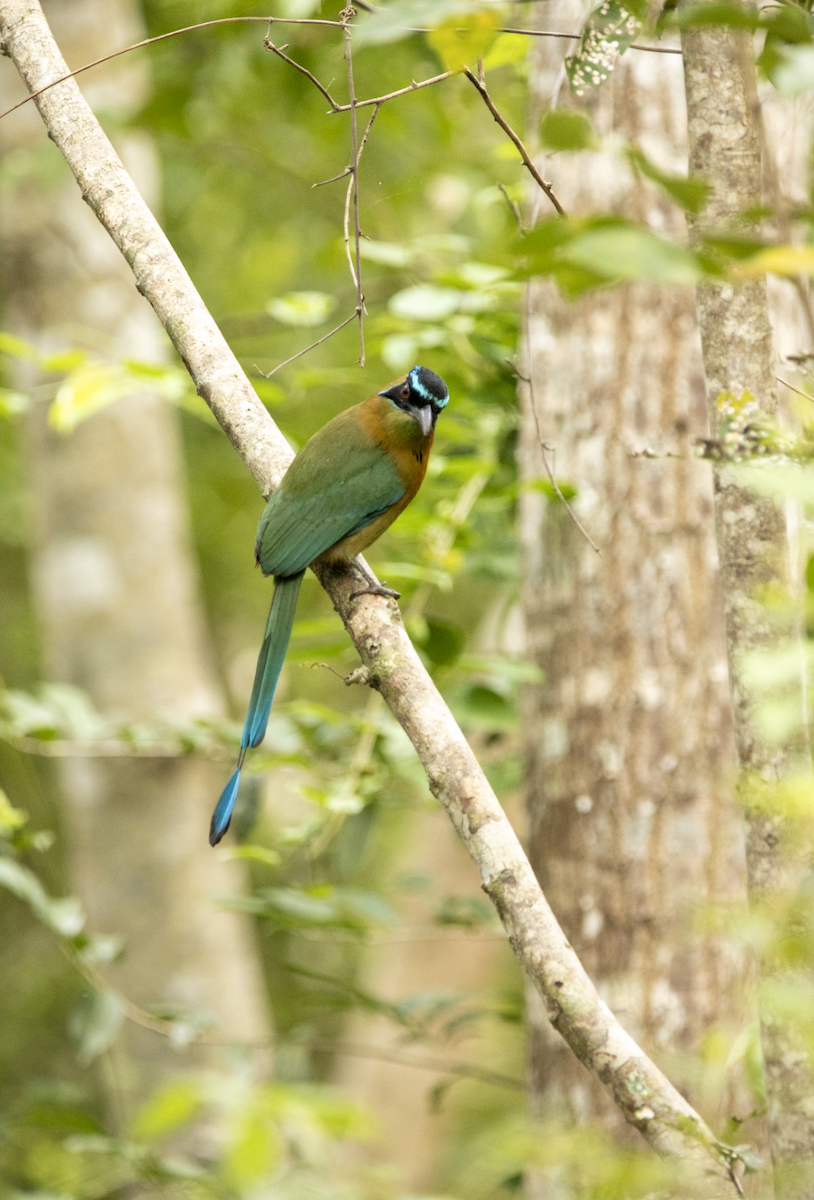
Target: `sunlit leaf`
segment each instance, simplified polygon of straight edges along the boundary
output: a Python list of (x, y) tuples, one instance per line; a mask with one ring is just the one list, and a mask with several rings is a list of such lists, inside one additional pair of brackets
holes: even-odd
[(37, 364), (41, 363), (42, 356), (35, 346), (14, 335), (4, 332), (0, 332), (0, 353), (4, 353), (12, 357)]
[(281, 862), (281, 856), (271, 848), (250, 844), (244, 844), (236, 846), (223, 847), (220, 852), (220, 857), (231, 859), (236, 859), (260, 862), (268, 866), (278, 866)]
[(453, 16), (435, 27), (427, 36), (427, 40), (438, 56), (446, 70), (457, 72), (483, 57), (496, 38), (499, 24), (498, 14), (485, 9), (466, 16)]
[(277, 320), (286, 325), (299, 326), (316, 326), (327, 320), (336, 307), (336, 299), (327, 293), (312, 291), (290, 292), (284, 296), (272, 298), (266, 305), (266, 311)]
[(30, 401), (28, 395), (24, 393), (10, 390), (6, 388), (0, 388), (0, 418), (6, 418), (18, 415), (28, 409)]
[(187, 1082), (178, 1082), (161, 1087), (137, 1113), (133, 1121), (132, 1129), (134, 1137), (148, 1141), (159, 1139), (188, 1124), (199, 1113), (202, 1103), (201, 1091), (195, 1084)]
[(782, 276), (792, 276), (814, 274), (814, 245), (781, 245), (768, 247), (745, 261), (738, 263), (732, 273), (739, 278), (748, 278), (762, 275), (768, 272)]
[(49, 424), (60, 433), (70, 433), (77, 425), (115, 402), (140, 390), (131, 375), (119, 365), (94, 361), (82, 365), (71, 372), (59, 387), (48, 414)]
[(431, 321), (443, 319), (457, 310), (461, 301), (460, 291), (436, 286), (430, 284), (420, 284), (402, 290), (391, 297), (387, 307), (394, 316), (417, 321)]
[(271, 1175), (281, 1160), (282, 1150), (278, 1132), (261, 1106), (252, 1104), (237, 1118), (223, 1161), (223, 1170), (228, 1180), (241, 1191), (250, 1188)]
[(505, 65), (510, 65), (526, 59), (529, 52), (529, 40), (526, 36), (510, 33), (503, 33), (498, 36), (489, 49), (483, 60), (484, 69), (487, 71), (496, 69)]
[(402, 244), (376, 241), (364, 238), (360, 243), (360, 256), (367, 260), (396, 268), (402, 268), (408, 266), (413, 261), (415, 254), (414, 250)]
[(5, 792), (0, 787), (0, 836), (6, 836), (20, 829), (28, 820), (27, 814), (22, 810), (14, 808), (11, 804)]

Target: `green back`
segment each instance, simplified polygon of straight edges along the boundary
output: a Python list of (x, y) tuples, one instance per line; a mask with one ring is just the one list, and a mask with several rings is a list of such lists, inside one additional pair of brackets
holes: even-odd
[(301, 571), (342, 538), (366, 526), (401, 499), (406, 489), (394, 460), (369, 434), (359, 415), (360, 404), (341, 413), (315, 434), (299, 452), (279, 487), (268, 501), (259, 523), (255, 548), (256, 557), (265, 575), (288, 576)]

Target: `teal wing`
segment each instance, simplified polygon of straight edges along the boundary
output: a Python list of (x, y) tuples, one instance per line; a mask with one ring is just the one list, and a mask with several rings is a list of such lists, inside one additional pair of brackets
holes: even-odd
[(352, 408), (324, 427), (300, 451), (280, 485), (267, 504), (259, 524), (255, 548), (256, 557), (265, 575), (288, 576), (303, 570), (320, 555), (345, 537), (370, 524), (402, 498), (406, 489), (395, 463), (351, 417)]

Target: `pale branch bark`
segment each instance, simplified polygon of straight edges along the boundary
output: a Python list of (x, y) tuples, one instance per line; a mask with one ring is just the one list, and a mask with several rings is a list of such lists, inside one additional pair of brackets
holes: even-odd
[[(721, 566), (741, 798), (745, 807), (747, 827), (747, 875), (751, 903), (761, 905), (793, 896), (807, 868), (810, 832), (803, 833), (799, 822), (783, 816), (772, 802), (772, 787), (806, 758), (804, 745), (779, 747), (767, 741), (756, 719), (757, 697), (743, 670), (743, 654), (778, 644), (777, 621), (761, 602), (759, 591), (768, 587), (788, 589), (786, 521), (781, 503), (746, 489), (729, 464), (717, 463), (713, 466), (718, 548)], [(695, 232), (721, 227), (749, 231), (742, 214), (761, 203), (760, 125), (751, 41), (744, 32), (712, 27), (682, 34), (689, 131), (689, 172), (707, 179), (712, 187), (709, 201), (693, 225)], [(706, 284), (697, 288), (697, 306), (707, 385), (707, 399), (713, 438), (719, 425), (718, 396), (724, 390), (739, 395), (748, 388), (764, 412), (774, 413), (777, 403), (765, 277), (740, 284)], [(814, 1197), (814, 1080), (806, 1044), (787, 1019), (762, 1004), (761, 1031), (767, 1083), (769, 1128), (777, 1194), (787, 1200)], [(762, 983), (789, 981), (779, 966), (762, 963)], [(802, 685), (798, 699), (801, 722), (805, 709)]]
[[(352, 572), (317, 571), (359, 652), (371, 684), (379, 689), (417, 750), (434, 795), (441, 801), (481, 874), (482, 885), (495, 904), (519, 961), (541, 994), (551, 1022), (632, 1123), (660, 1154), (682, 1160), (683, 1168), (704, 1177), (705, 1197), (735, 1195), (731, 1167), (735, 1154), (717, 1142), (710, 1129), (620, 1025), (597, 992), (555, 920), (519, 842), (472, 751), (409, 640), (396, 604), (377, 597), (349, 598), (359, 584)], [(196, 384), (266, 496), (290, 464), (292, 452), (255, 394), (157, 222), (149, 212), (73, 79), (43, 93), (36, 102), (49, 134), (67, 160), (86, 200), (122, 251), (134, 273), (138, 289), (152, 303)], [(37, 0), (1, 0), (0, 37), (29, 89), (35, 92), (67, 69)]]

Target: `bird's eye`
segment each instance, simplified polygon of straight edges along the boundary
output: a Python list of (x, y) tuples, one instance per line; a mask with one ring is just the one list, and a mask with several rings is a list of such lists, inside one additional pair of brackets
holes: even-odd
[(403, 399), (408, 399), (410, 394), (410, 390), (409, 385), (405, 384), (402, 388), (400, 394)]

